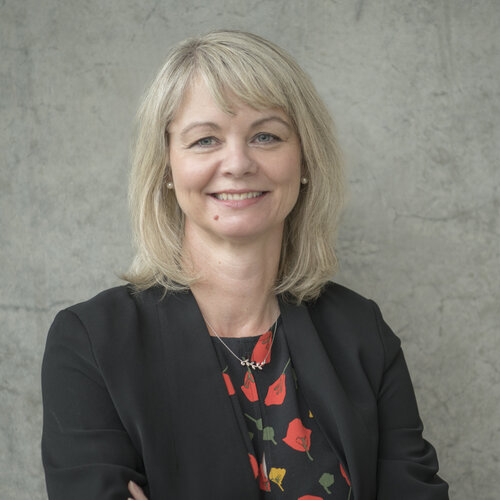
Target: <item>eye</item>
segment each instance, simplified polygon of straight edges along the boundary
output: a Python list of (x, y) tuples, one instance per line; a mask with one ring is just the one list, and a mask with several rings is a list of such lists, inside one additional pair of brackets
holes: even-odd
[(192, 143), (190, 147), (197, 147), (195, 146), (202, 147), (208, 147), (212, 146), (216, 144), (216, 138), (214, 137), (204, 137)]
[(258, 133), (254, 138), (254, 140), (258, 143), (265, 144), (269, 143), (278, 142), (282, 140), (274, 134), (266, 133)]

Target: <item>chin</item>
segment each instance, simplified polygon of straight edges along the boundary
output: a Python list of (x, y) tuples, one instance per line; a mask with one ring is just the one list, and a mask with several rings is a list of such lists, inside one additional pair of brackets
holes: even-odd
[(255, 241), (258, 238), (262, 237), (264, 238), (272, 236), (279, 236), (281, 239), (282, 229), (280, 226), (276, 226), (272, 227), (268, 226), (264, 227), (260, 226), (258, 227), (241, 224), (229, 225), (225, 228), (218, 228), (217, 232), (221, 238), (230, 240), (231, 239), (244, 241), (245, 240)]

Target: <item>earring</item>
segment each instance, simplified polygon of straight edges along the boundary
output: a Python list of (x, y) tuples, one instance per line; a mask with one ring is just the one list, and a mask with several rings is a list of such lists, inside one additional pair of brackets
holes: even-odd
[(169, 181), (166, 185), (167, 189), (171, 190), (175, 187), (174, 186), (173, 182)]
[(300, 181), (302, 185), (306, 185), (309, 182), (307, 177), (302, 177), (300, 180)]

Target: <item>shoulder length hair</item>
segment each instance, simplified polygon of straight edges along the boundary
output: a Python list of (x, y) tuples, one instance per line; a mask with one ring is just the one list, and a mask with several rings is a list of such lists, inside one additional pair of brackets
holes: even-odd
[(188, 274), (182, 266), (182, 250), (184, 218), (173, 193), (166, 185), (170, 178), (168, 128), (190, 83), (196, 78), (202, 78), (223, 110), (231, 114), (229, 95), (256, 109), (278, 108), (283, 110), (291, 120), (300, 140), (302, 157), (302, 175), (310, 181), (301, 187), (298, 200), (285, 222), (279, 266), (274, 292), (283, 295), (296, 302), (315, 299), (337, 269), (337, 262), (334, 250), (334, 238), (343, 201), (343, 179), (341, 155), (335, 136), (331, 117), (309, 78), (290, 55), (274, 44), (254, 34), (235, 31), (219, 31), (183, 41), (172, 49), (164, 65), (143, 98), (138, 114), (137, 134), (130, 183), (129, 197), (137, 253), (125, 277), (137, 291), (160, 285), (167, 292), (187, 289), (197, 278)]

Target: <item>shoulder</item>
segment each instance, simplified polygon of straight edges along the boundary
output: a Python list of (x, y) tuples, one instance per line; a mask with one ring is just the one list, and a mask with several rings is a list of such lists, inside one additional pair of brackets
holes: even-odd
[(317, 300), (307, 305), (312, 319), (321, 335), (325, 336), (326, 342), (328, 336), (341, 337), (343, 342), (351, 344), (357, 352), (364, 352), (368, 355), (379, 352), (384, 360), (384, 365), (387, 366), (399, 351), (401, 342), (384, 320), (379, 307), (373, 300), (367, 298), (348, 288), (330, 281), (324, 288)]
[(362, 324), (376, 321), (376, 311), (378, 308), (374, 302), (350, 289), (337, 283), (329, 282), (323, 289), (319, 297), (306, 305), (313, 314), (327, 317), (330, 316), (338, 322), (351, 324), (356, 323)]
[(126, 345), (140, 333), (151, 318), (155, 316), (156, 306), (162, 295), (160, 290), (155, 288), (136, 293), (129, 284), (104, 290), (90, 299), (73, 305), (59, 312), (54, 321), (48, 336), (59, 337), (63, 336), (73, 343), (77, 337), (88, 339), (95, 353), (106, 351), (112, 352), (118, 345)]
[(68, 307), (67, 309), (78, 315), (85, 315), (98, 313), (104, 311), (108, 311), (111, 309), (127, 307), (133, 307), (138, 298), (140, 299), (144, 292), (136, 295), (130, 285), (123, 285), (107, 289), (97, 294), (93, 297), (87, 300), (80, 302)]
[(137, 292), (128, 284), (111, 288), (103, 291), (88, 300), (75, 304), (66, 309), (75, 314), (84, 324), (88, 324), (96, 326), (100, 324), (112, 321), (114, 323), (118, 321), (122, 322), (130, 319), (140, 313), (140, 310), (156, 303), (162, 297), (157, 288), (148, 289), (142, 292)]
[(323, 288), (320, 295), (317, 300), (312, 302), (321, 305), (329, 304), (331, 306), (337, 304), (346, 307), (360, 309), (358, 308), (371, 307), (371, 300), (348, 288), (330, 280)]

